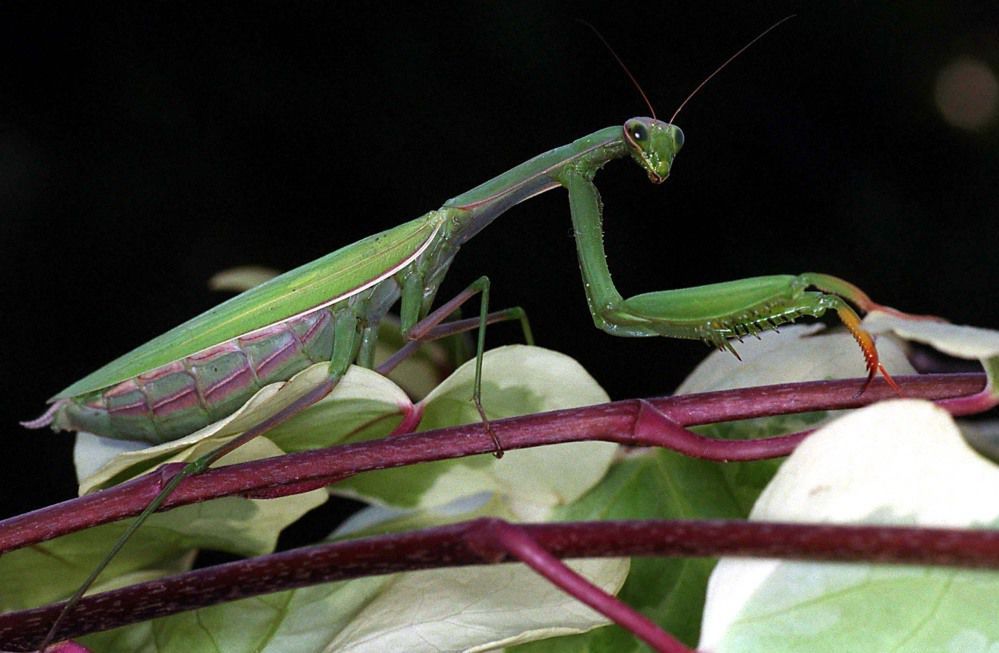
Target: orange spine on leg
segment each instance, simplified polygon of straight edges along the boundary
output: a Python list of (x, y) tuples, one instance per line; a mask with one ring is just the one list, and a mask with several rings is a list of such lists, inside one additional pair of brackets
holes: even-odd
[(865, 391), (879, 371), (889, 385), (893, 388), (896, 393), (901, 394), (900, 388), (880, 362), (878, 352), (872, 336), (860, 326), (860, 319), (854, 311), (844, 304), (836, 308), (837, 312), (841, 320), (850, 332), (862, 350), (868, 372), (868, 377), (862, 390), (861, 394)]

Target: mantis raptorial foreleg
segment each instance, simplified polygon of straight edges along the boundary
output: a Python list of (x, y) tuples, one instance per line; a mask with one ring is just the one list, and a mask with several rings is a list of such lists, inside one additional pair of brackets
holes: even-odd
[(595, 325), (608, 333), (625, 336), (662, 336), (699, 339), (716, 348), (728, 350), (738, 356), (730, 340), (758, 333), (792, 321), (801, 316), (821, 317), (827, 310), (833, 309), (861, 347), (868, 371), (867, 386), (879, 371), (893, 388), (899, 389), (879, 361), (873, 337), (860, 326), (860, 319), (843, 298), (855, 302), (863, 311), (879, 307), (853, 285), (830, 275), (814, 273), (760, 277), (697, 287), (647, 293), (624, 299), (612, 282), (603, 246), (602, 209), (599, 193), (587, 171), (567, 167), (558, 178), (568, 191), (585, 291)]

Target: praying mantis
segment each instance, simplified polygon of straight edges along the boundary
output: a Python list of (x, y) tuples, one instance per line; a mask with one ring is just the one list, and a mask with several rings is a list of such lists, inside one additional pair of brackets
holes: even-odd
[(730, 340), (772, 329), (803, 316), (819, 317), (833, 309), (857, 341), (865, 359), (869, 382), (880, 371), (891, 384), (891, 377), (879, 363), (877, 349), (848, 301), (866, 312), (877, 306), (862, 291), (846, 281), (822, 273), (764, 276), (685, 289), (651, 292), (624, 299), (612, 281), (603, 247), (602, 202), (592, 178), (607, 162), (630, 157), (656, 185), (666, 180), (685, 137), (676, 125), (648, 117), (635, 117), (544, 153), (445, 203), (442, 208), (338, 250), (250, 290), (144, 344), (57, 393), (45, 415), (23, 425), (85, 431), (111, 438), (159, 443), (181, 437), (233, 412), (265, 384), (287, 379), (313, 362), (329, 360), (329, 380), (316, 394), (289, 408), (284, 420), (329, 393), (353, 362), (371, 368), (378, 326), (389, 309), (400, 301), (402, 334), (413, 342), (455, 332), (442, 322), (471, 297), (482, 293), (474, 400), (478, 405), (485, 326), (491, 320), (523, 318), (519, 309), (488, 313), (489, 278), (483, 277), (431, 313), (439, 285), (460, 247), (513, 205), (559, 186), (567, 190), (588, 307), (596, 327), (612, 335), (628, 337), (660, 336), (701, 340), (716, 348), (736, 351)]
[[(230, 450), (328, 395), (351, 364), (373, 366), (373, 347), (380, 319), (398, 302), (404, 334), (415, 343), (470, 328), (478, 328), (475, 402), (489, 430), (479, 396), (486, 324), (507, 319), (524, 319), (518, 308), (489, 313), (489, 279), (481, 277), (452, 299), (435, 308), (437, 291), (460, 247), (514, 205), (552, 189), (566, 188), (587, 303), (595, 326), (612, 335), (631, 337), (658, 336), (701, 340), (714, 347), (737, 352), (730, 340), (756, 334), (804, 316), (817, 317), (834, 310), (857, 340), (868, 369), (868, 384), (879, 371), (892, 384), (891, 377), (879, 362), (873, 339), (862, 329), (851, 302), (864, 313), (879, 306), (849, 282), (821, 273), (767, 276), (677, 290), (650, 292), (625, 299), (611, 280), (603, 242), (603, 207), (593, 179), (605, 164), (618, 159), (632, 159), (655, 185), (666, 181), (685, 139), (679, 126), (651, 117), (635, 117), (546, 152), (451, 200), (437, 210), (347, 246), (244, 293), (154, 339), (60, 391), (44, 416), (25, 425), (87, 431), (108, 437), (156, 443), (176, 439), (232, 412), (265, 383), (284, 380), (313, 361), (329, 361), (327, 383), (271, 420), (191, 464), (173, 478), (150, 508), (154, 509), (183, 478), (204, 469)], [(444, 321), (462, 304), (481, 293), (480, 317), (452, 325)], [(493, 436), (498, 455), (503, 445)]]
[[(346, 246), (247, 291), (145, 343), (60, 391), (50, 399), (51, 406), (40, 418), (21, 423), (28, 428), (85, 431), (106, 437), (155, 444), (179, 438), (232, 413), (266, 384), (286, 380), (314, 362), (329, 361), (328, 382), (248, 434), (227, 451), (315, 403), (333, 389), (352, 363), (372, 368), (378, 329), (387, 312), (399, 302), (402, 336), (413, 344), (478, 327), (473, 400), (488, 431), (488, 422), (481, 404), (481, 368), (486, 325), (491, 321), (520, 319), (527, 342), (533, 341), (525, 315), (519, 307), (489, 314), (489, 278), (483, 276), (432, 312), (438, 289), (460, 247), (515, 205), (557, 187), (566, 188), (588, 308), (596, 327), (612, 335), (627, 337), (659, 336), (700, 340), (713, 347), (738, 355), (731, 341), (772, 329), (803, 316), (819, 317), (833, 309), (860, 346), (868, 372), (866, 387), (878, 372), (897, 389), (879, 360), (873, 337), (863, 329), (851, 303), (865, 313), (880, 307), (855, 285), (827, 274), (772, 275), (683, 289), (645, 293), (625, 299), (613, 284), (603, 244), (603, 205), (593, 180), (598, 171), (610, 161), (630, 157), (656, 185), (667, 180), (685, 135), (673, 122), (690, 98), (732, 60), (791, 16), (763, 31), (700, 83), (666, 123), (653, 117), (635, 117), (539, 155), (446, 202), (440, 209)], [(481, 293), (480, 318), (450, 325), (442, 324), (468, 300)], [(205, 467), (220, 456), (213, 454), (189, 466), (190, 474)], [(498, 456), (503, 445), (493, 436)]]

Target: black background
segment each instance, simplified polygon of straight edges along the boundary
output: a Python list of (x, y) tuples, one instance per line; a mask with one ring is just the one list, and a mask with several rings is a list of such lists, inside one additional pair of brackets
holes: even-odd
[[(596, 178), (605, 200), (608, 256), (615, 280), (624, 295), (764, 274), (822, 270), (852, 280), (883, 303), (984, 326), (999, 325), (996, 303), (999, 129), (966, 132), (944, 123), (932, 100), (935, 76), (955, 56), (974, 56), (999, 69), (999, 21), (990, 3), (843, 4), (839, 3), (585, 3), (556, 7), (526, 3), (401, 6), (273, 3), (224, 8), (172, 3), (10, 12), (0, 35), (0, 258), (3, 274), (3, 476), (0, 515), (14, 514), (72, 495), (71, 435), (21, 429), (16, 420), (36, 417), (51, 394), (125, 351), (220, 301), (204, 284), (215, 271), (250, 262), (286, 269), (415, 216), (542, 151), (647, 110), (609, 53), (575, 17), (597, 25), (641, 82), (663, 119), (724, 59), (777, 19), (799, 13), (712, 81), (678, 118), (687, 140), (667, 184), (654, 188), (631, 163), (612, 164)], [(448, 297), (482, 273), (494, 279), (494, 306), (520, 304), (529, 311), (538, 343), (576, 356), (616, 398), (668, 394), (706, 350), (700, 343), (660, 339), (615, 339), (594, 329), (582, 293), (564, 192), (554, 191), (515, 208), (465, 247), (439, 296)], [(489, 344), (517, 341), (515, 328), (492, 328)]]

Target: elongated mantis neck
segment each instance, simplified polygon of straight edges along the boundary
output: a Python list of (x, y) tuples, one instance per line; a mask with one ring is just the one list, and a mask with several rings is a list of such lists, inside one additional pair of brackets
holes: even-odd
[(560, 186), (559, 175), (568, 167), (590, 171), (590, 176), (609, 161), (627, 156), (629, 152), (624, 136), (622, 126), (616, 125), (599, 130), (565, 145), (541, 154), (466, 192), (447, 201), (443, 208), (461, 209), (467, 213), (461, 225), (453, 232), (459, 245), (470, 239), (508, 209), (515, 205), (539, 194)]
[(676, 126), (651, 118), (631, 118), (621, 126), (608, 127), (536, 157), (446, 203), (444, 209), (458, 209), (450, 236), (459, 245), (470, 238), (511, 206), (560, 185), (568, 190), (577, 249), (589, 308), (597, 326), (610, 333), (629, 336), (657, 335), (658, 331), (648, 328), (646, 319), (621, 310), (624, 300), (612, 282), (603, 243), (602, 206), (593, 178), (603, 165), (614, 159), (630, 156), (646, 173), (653, 183), (662, 183), (668, 176), (675, 156), (683, 144), (683, 134)]

